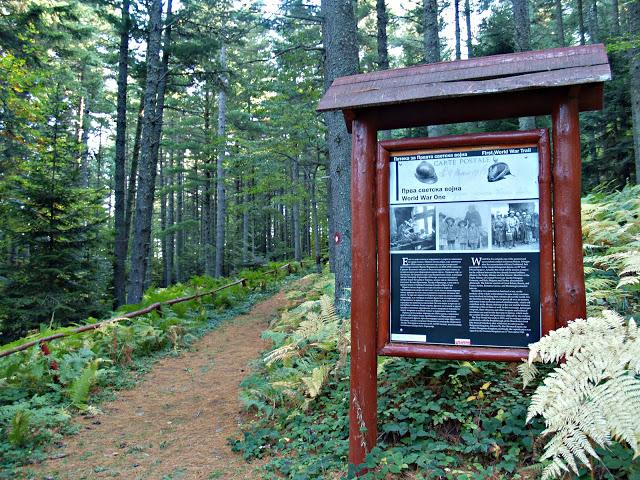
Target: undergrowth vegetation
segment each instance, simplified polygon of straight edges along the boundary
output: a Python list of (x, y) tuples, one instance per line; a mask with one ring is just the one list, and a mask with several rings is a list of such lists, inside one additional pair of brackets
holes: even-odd
[[(558, 365), (535, 391), (528, 412), (528, 419), (538, 416), (544, 417), (546, 428), (543, 433), (548, 439), (541, 459), (550, 461), (543, 471), (542, 480), (552, 480), (560, 477), (565, 473), (579, 473), (578, 463), (592, 469), (592, 460), (597, 462), (601, 459), (595, 448), (608, 449), (616, 441), (631, 448), (635, 458), (640, 452), (640, 373), (640, 332), (634, 320), (627, 320), (613, 311), (604, 311), (602, 316), (572, 321), (565, 327), (556, 330), (530, 346), (529, 361), (519, 366), (524, 382), (529, 384), (537, 375), (536, 362)], [(640, 477), (640, 468), (633, 471), (635, 477)]]
[[(452, 479), (539, 479), (547, 462), (539, 462), (546, 440), (542, 435), (545, 426), (539, 417), (527, 422), (527, 412), (531, 396), (538, 383), (522, 388), (516, 365), (482, 362), (458, 362), (380, 357), (378, 368), (378, 443), (365, 462), (372, 470), (363, 478)], [(269, 456), (265, 469), (265, 478), (315, 479), (348, 477), (354, 473), (345, 470), (348, 461), (349, 347), (348, 323), (335, 317), (328, 298), (321, 295), (331, 293), (329, 276), (318, 277), (308, 293), (299, 295), (308, 301), (284, 313), (264, 334), (274, 344), (256, 364), (256, 371), (244, 381), (241, 399), (255, 418), (244, 429), (242, 438), (232, 440), (232, 447), (247, 459)], [(636, 315), (640, 308), (640, 283), (638, 279), (640, 255), (640, 187), (626, 187), (623, 191), (611, 194), (597, 192), (584, 199), (583, 214), (586, 282), (590, 314), (598, 314), (608, 308), (625, 315)], [(633, 449), (621, 443), (604, 448), (594, 444), (593, 449), (603, 461), (592, 470), (579, 469), (578, 478), (619, 479), (640, 479), (640, 463), (633, 460)], [(550, 366), (541, 366), (539, 383), (550, 370)]]
[(640, 313), (640, 185), (626, 187), (619, 192), (607, 194), (601, 191), (597, 191), (584, 198), (582, 204), (582, 223), (585, 257), (585, 271), (588, 309), (590, 315), (595, 315), (606, 309), (614, 310), (623, 315), (631, 315), (637, 318)]
[[(279, 283), (273, 273), (264, 273), (282, 264), (272, 264), (261, 269), (240, 271), (236, 277), (247, 279), (246, 286), (238, 285), (219, 291), (214, 295), (172, 305), (139, 317), (114, 323), (108, 323), (95, 330), (66, 337), (49, 343), (49, 356), (36, 346), (0, 359), (0, 478), (13, 478), (13, 469), (19, 465), (44, 458), (44, 447), (75, 430), (70, 420), (74, 412), (82, 411), (95, 412), (99, 401), (112, 395), (113, 390), (132, 387), (139, 376), (148, 371), (152, 362), (160, 356), (177, 353), (223, 320), (244, 312), (260, 297), (273, 292)], [(189, 282), (162, 289), (150, 289), (139, 305), (127, 305), (113, 314), (114, 318), (155, 303), (213, 290), (234, 280), (227, 278), (215, 279), (203, 276), (192, 278)], [(54, 329), (43, 326), (39, 332), (2, 347), (2, 351), (70, 328)], [(96, 319), (89, 318), (86, 323), (95, 323)], [(280, 272), (277, 278), (281, 279), (285, 274)]]

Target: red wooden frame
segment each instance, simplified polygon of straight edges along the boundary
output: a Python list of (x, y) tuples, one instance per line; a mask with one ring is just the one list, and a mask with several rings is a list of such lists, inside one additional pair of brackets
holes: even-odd
[(389, 213), (389, 163), (392, 152), (423, 149), (454, 149), (462, 147), (484, 147), (498, 148), (518, 146), (537, 146), (539, 158), (539, 227), (540, 249), (540, 299), (543, 336), (557, 327), (553, 259), (552, 191), (550, 145), (547, 129), (526, 131), (472, 134), (430, 138), (415, 138), (383, 141), (378, 143), (375, 178), (376, 183), (375, 200), (378, 268), (377, 285), (378, 300), (377, 319), (377, 355), (456, 360), (519, 361), (528, 357), (528, 348), (482, 347), (390, 342), (390, 236)]

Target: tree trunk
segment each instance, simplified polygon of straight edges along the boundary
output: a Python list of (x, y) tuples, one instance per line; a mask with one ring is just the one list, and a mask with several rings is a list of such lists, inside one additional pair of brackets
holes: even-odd
[[(594, 167), (598, 165), (597, 144), (597, 138), (596, 140), (597, 131), (601, 129), (599, 125), (602, 121), (602, 116), (601, 112), (593, 112), (585, 115), (585, 126), (584, 130), (587, 135), (587, 147), (586, 149), (589, 153), (590, 162)], [(597, 43), (599, 38), (598, 31), (597, 7), (596, 0), (589, 0), (587, 8), (587, 23), (589, 39), (589, 43)]]
[(385, 0), (377, 0), (376, 3), (377, 25), (377, 40), (378, 62), (379, 69), (384, 70), (389, 69), (388, 48), (388, 39), (387, 35), (388, 17)]
[[(214, 257), (212, 237), (211, 210), (211, 157), (208, 150), (205, 157), (204, 172), (205, 182), (202, 203), (203, 208), (202, 217), (202, 231), (205, 262), (205, 274), (211, 276), (214, 274)], [(205, 109), (204, 113), (205, 141), (208, 147), (212, 140), (210, 124), (210, 108), (211, 96), (208, 84), (205, 90)]]
[(612, 0), (612, 15), (613, 35), (618, 37), (621, 33), (620, 20), (620, 15), (619, 4), (618, 0)]
[[(235, 178), (235, 193), (234, 198), (235, 208), (235, 212), (239, 212), (236, 215), (240, 216), (243, 207), (242, 194), (242, 182), (239, 176)], [(238, 240), (242, 243), (243, 225), (243, 221), (232, 222), (232, 225), (235, 225), (234, 234), (234, 239), (233, 244), (238, 245)], [(228, 235), (229, 230), (228, 226), (232, 219), (228, 219), (227, 224), (226, 231)], [(234, 153), (237, 155), (239, 152), (236, 150)], [(242, 247), (240, 246), (239, 250), (242, 250)]]
[(114, 297), (114, 309), (126, 303), (126, 260), (128, 245), (128, 239), (125, 221), (125, 181), (126, 159), (126, 133), (127, 87), (129, 44), (129, 16), (130, 0), (123, 0), (122, 4), (118, 72), (117, 112), (115, 150), (115, 183), (114, 187), (115, 201), (115, 237), (113, 275)]
[(177, 193), (176, 224), (176, 247), (175, 270), (175, 278), (177, 282), (183, 281), (183, 276), (182, 263), (184, 250), (185, 234), (183, 224), (184, 200), (184, 188), (183, 165), (183, 158), (184, 152), (180, 152), (177, 158), (176, 170), (177, 176)]
[(317, 206), (316, 189), (317, 166), (313, 169), (313, 174), (311, 180), (311, 188), (310, 188), (312, 216), (313, 232), (313, 241), (314, 255), (316, 266), (316, 270), (319, 274), (322, 268), (321, 265), (319, 230), (319, 226)]
[(335, 232), (337, 231), (334, 224), (334, 216), (331, 207), (332, 202), (333, 194), (331, 187), (331, 183), (329, 180), (327, 188), (328, 194), (327, 199), (328, 225), (328, 239), (329, 261), (329, 271), (335, 274), (336, 241)]
[(168, 169), (166, 177), (168, 200), (167, 227), (169, 230), (167, 237), (167, 255), (166, 259), (167, 269), (167, 284), (170, 285), (174, 283), (174, 254), (175, 250), (174, 213), (175, 206), (174, 197), (174, 165), (173, 158), (174, 152), (170, 149), (168, 157)]
[(515, 45), (517, 53), (531, 50), (530, 32), (529, 7), (528, 0), (511, 0), (513, 11), (515, 26)]
[(167, 239), (166, 235), (167, 227), (167, 207), (166, 184), (166, 174), (165, 163), (162, 157), (159, 158), (159, 168), (160, 170), (159, 175), (160, 197), (160, 211), (161, 231), (160, 235), (161, 243), (162, 271), (162, 287), (167, 287), (169, 284), (169, 272), (168, 274), (169, 267), (166, 260), (168, 255), (167, 250)]
[(147, 70), (143, 124), (136, 204), (134, 232), (131, 256), (131, 272), (129, 285), (128, 298), (128, 303), (139, 303), (142, 299), (145, 277), (150, 249), (151, 224), (153, 208), (156, 166), (153, 162), (152, 142), (157, 123), (155, 96), (159, 89), (159, 84), (162, 71), (159, 55), (161, 42), (162, 20), (162, 0), (151, 0), (149, 8), (149, 35), (146, 54)]
[(585, 32), (584, 20), (583, 5), (583, 0), (577, 0), (576, 6), (578, 13), (578, 22), (580, 41), (580, 45), (586, 45)]
[[(85, 102), (86, 98), (83, 92), (78, 99), (77, 118), (75, 124), (75, 128), (74, 137), (77, 143), (80, 144), (82, 135), (82, 127), (84, 123)], [(80, 72), (79, 84), (82, 89), (84, 86), (84, 65)], [(80, 155), (77, 156), (78, 164), (79, 169), (80, 167)]]
[[(98, 147), (95, 155), (96, 175), (95, 188), (98, 189), (102, 188), (102, 177), (103, 155), (102, 128), (103, 127), (99, 127), (98, 138)], [(111, 217), (111, 210), (112, 206), (111, 201), (113, 190), (113, 178), (109, 178), (109, 203), (108, 216)]]
[[(294, 200), (292, 211), (292, 217), (294, 252), (294, 260), (299, 261), (302, 259), (301, 237), (300, 218), (300, 204), (299, 200)], [(298, 193), (299, 173), (299, 163), (297, 159), (293, 161), (292, 170), (292, 184), (294, 192)]]
[(423, 25), (424, 23), (424, 39), (423, 37), (425, 60), (428, 63), (436, 63), (441, 61), (440, 50), (439, 32), (438, 9), (437, 0), (424, 0), (423, 6), (424, 10)]
[[(284, 249), (288, 248), (287, 236), (289, 228), (288, 216), (288, 210), (281, 202), (278, 206), (279, 215), (274, 221), (277, 227), (273, 230), (278, 233), (277, 239), (280, 244), (284, 245)], [(284, 197), (284, 192), (280, 191), (279, 195)], [(277, 228), (279, 222), (280, 228)]]
[(588, 13), (588, 27), (589, 31), (590, 43), (599, 43), (599, 24), (598, 17), (597, 0), (590, 0), (589, 4)]
[(88, 142), (88, 134), (84, 134), (87, 130), (87, 91), (85, 83), (85, 65), (83, 64), (80, 70), (79, 83), (79, 87), (81, 92), (78, 100), (77, 117), (75, 124), (75, 139), (77, 143), (78, 150), (77, 154), (78, 176), (78, 185), (83, 188), (88, 188), (88, 173), (87, 156), (85, 153)]
[(147, 263), (148, 267), (145, 272), (143, 287), (143, 292), (147, 290), (151, 287), (152, 283), (153, 263), (154, 253), (154, 249), (152, 244), (150, 246), (147, 258)]
[(217, 175), (216, 182), (217, 198), (216, 221), (216, 244), (215, 267), (215, 276), (220, 278), (223, 274), (225, 233), (225, 208), (224, 167), (223, 162), (224, 162), (226, 146), (225, 136), (226, 122), (226, 73), (224, 73), (227, 67), (226, 58), (226, 46), (222, 44), (219, 57), (221, 74), (221, 87), (219, 93), (218, 120), (218, 127), (217, 132), (219, 144), (216, 166), (216, 171)]
[(304, 190), (305, 194), (303, 200), (302, 223), (302, 233), (303, 237), (302, 247), (303, 257), (307, 257), (311, 256), (311, 229), (309, 224), (310, 222), (310, 201), (309, 197), (306, 193), (310, 191), (310, 177), (307, 168), (303, 168), (303, 174)]
[[(329, 159), (330, 191), (330, 210), (332, 214), (332, 239), (339, 236), (339, 242), (334, 245), (335, 297), (337, 310), (342, 315), (349, 315), (350, 303), (345, 300), (347, 289), (351, 288), (351, 234), (350, 181), (351, 137), (346, 130), (342, 112), (328, 112), (324, 114), (327, 126), (327, 138)], [(323, 22), (323, 42), (325, 50), (324, 75), (325, 91), (336, 77), (358, 73), (359, 67), (357, 33), (356, 21), (351, 0), (321, 0), (321, 7)]]
[[(265, 226), (266, 230), (265, 245), (265, 254), (268, 259), (272, 250), (273, 241), (272, 234), (273, 221), (273, 217), (270, 213), (267, 217), (267, 220)], [(269, 197), (269, 202), (271, 200)]]
[(250, 197), (248, 193), (246, 192), (247, 188), (243, 183), (244, 191), (243, 196), (242, 219), (242, 262), (245, 267), (249, 264), (249, 217)]
[[(251, 257), (252, 262), (256, 261), (255, 260), (256, 252), (256, 238), (258, 229), (256, 225), (256, 215), (250, 215), (251, 223), (250, 229)], [(252, 189), (252, 191), (255, 186), (255, 170), (252, 166), (252, 172), (250, 181), (250, 185)], [(253, 205), (255, 205), (256, 201), (256, 197), (255, 193), (251, 193), (250, 198)]]
[(144, 94), (141, 96), (139, 109), (131, 161), (129, 178), (126, 197), (125, 201), (126, 205), (125, 210), (125, 236), (128, 243), (129, 239), (133, 214), (133, 207), (135, 202), (137, 181), (139, 157), (140, 153), (142, 126), (144, 122)]
[(461, 60), (461, 42), (460, 19), (460, 0), (454, 0), (454, 11), (455, 33), (455, 48), (456, 60)]
[[(172, 14), (172, 0), (168, 0), (167, 5), (167, 14), (165, 30), (163, 51), (160, 76), (156, 98), (155, 113), (155, 124), (152, 132), (151, 147), (151, 161), (152, 165), (157, 166), (158, 162), (160, 145), (162, 133), (164, 108), (168, 76), (171, 41), (171, 35), (173, 19)], [(154, 176), (157, 169), (153, 168)]]
[(84, 111), (82, 117), (82, 132), (80, 142), (81, 151), (80, 158), (80, 186), (84, 188), (89, 188), (89, 151), (88, 144), (90, 125), (91, 120), (90, 113), (90, 98), (88, 94), (84, 104)]
[[(423, 22), (424, 28), (424, 35), (423, 40), (425, 61), (428, 63), (436, 63), (441, 61), (439, 34), (439, 28), (438, 7), (437, 0), (424, 0), (423, 6), (424, 10)], [(446, 127), (441, 125), (432, 125), (427, 127), (428, 137), (433, 137), (446, 135), (447, 131)]]
[[(531, 50), (530, 29), (529, 4), (527, 0), (511, 0), (512, 4), (515, 26), (515, 44), (517, 53)], [(519, 126), (520, 130), (529, 130), (535, 128), (535, 117), (519, 117)]]
[(560, 47), (565, 46), (564, 22), (563, 21), (563, 9), (561, 0), (555, 0), (556, 22), (556, 28), (557, 42)]
[[(635, 178), (636, 184), (640, 184), (640, 48), (636, 47), (631, 49), (630, 68), (629, 76), (630, 80), (630, 91), (632, 115), (632, 131), (635, 154)], [(640, 0), (635, 0), (628, 4), (629, 14), (629, 25), (631, 35), (636, 39), (640, 34)]]
[(470, 0), (465, 0), (465, 11), (464, 9), (466, 23), (467, 35), (466, 42), (468, 59), (473, 57), (472, 46), (472, 42), (471, 19), (471, 13)]

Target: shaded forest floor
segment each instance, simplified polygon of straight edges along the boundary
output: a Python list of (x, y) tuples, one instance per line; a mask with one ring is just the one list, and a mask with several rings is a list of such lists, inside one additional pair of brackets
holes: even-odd
[[(156, 363), (150, 373), (132, 390), (119, 392), (116, 400), (101, 404), (99, 415), (79, 417), (76, 422), (80, 429), (77, 435), (66, 438), (64, 446), (51, 453), (49, 460), (40, 465), (24, 469), (25, 479), (84, 479), (107, 478), (144, 479), (236, 479), (255, 478), (258, 461), (247, 465), (240, 455), (231, 452), (227, 439), (238, 434), (243, 415), (238, 397), (240, 381), (247, 375), (248, 365), (267, 346), (260, 333), (288, 302), (283, 291), (255, 305), (248, 314), (238, 316), (212, 331), (193, 345), (191, 350), (176, 358), (168, 357)], [(306, 283), (304, 279), (289, 285), (288, 289), (299, 288)]]

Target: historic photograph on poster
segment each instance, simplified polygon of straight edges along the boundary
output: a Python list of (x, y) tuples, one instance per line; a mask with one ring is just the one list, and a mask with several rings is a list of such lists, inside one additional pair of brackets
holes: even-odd
[(389, 338), (391, 342), (474, 346), (525, 347), (541, 336), (538, 158), (537, 146), (507, 148), (496, 147), (459, 149), (453, 151), (403, 151), (390, 156), (390, 207), (389, 211), (390, 257), (390, 303)]
[(435, 207), (426, 205), (417, 205), (415, 206), (408, 206), (392, 207), (390, 215), (391, 250), (436, 250), (436, 224)]
[(489, 208), (486, 204), (479, 202), (441, 204), (437, 206), (439, 237), (439, 250), (473, 250), (486, 249), (489, 244), (489, 229), (490, 223)]
[(492, 250), (499, 250), (504, 249), (509, 250), (531, 250), (535, 251), (539, 250), (539, 222), (538, 201), (530, 201), (528, 202), (509, 202), (492, 204), (491, 212)]

